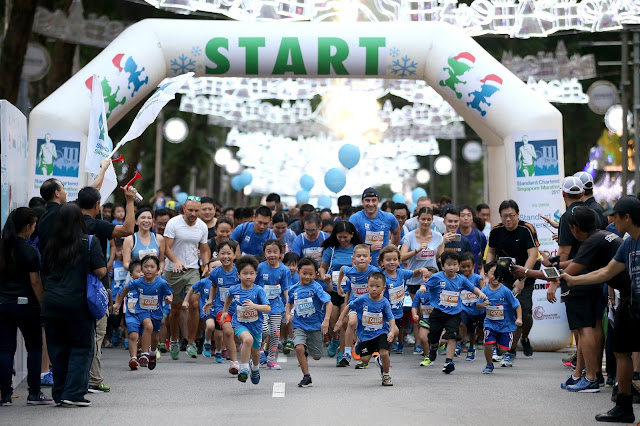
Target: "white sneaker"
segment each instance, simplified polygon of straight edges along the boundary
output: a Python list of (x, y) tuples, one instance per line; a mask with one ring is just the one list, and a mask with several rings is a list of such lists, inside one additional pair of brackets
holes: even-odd
[(414, 345), (415, 343), (415, 339), (412, 335), (408, 334), (406, 334), (405, 337), (404, 342), (405, 340), (405, 344), (410, 345)]

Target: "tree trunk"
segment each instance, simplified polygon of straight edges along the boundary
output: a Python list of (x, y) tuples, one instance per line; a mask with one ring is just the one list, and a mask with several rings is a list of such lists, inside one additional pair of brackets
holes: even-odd
[(12, 5), (9, 18), (9, 23), (5, 37), (2, 44), (2, 53), (0, 59), (0, 99), (5, 99), (14, 105), (17, 101), (19, 86), (25, 54), (32, 29), (37, 3), (37, 0), (15, 0)]

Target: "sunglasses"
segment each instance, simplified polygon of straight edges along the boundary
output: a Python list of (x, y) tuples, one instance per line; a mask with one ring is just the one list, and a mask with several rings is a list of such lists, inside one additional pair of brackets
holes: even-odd
[(201, 198), (197, 196), (189, 196), (188, 195), (187, 200), (200, 202), (201, 200)]

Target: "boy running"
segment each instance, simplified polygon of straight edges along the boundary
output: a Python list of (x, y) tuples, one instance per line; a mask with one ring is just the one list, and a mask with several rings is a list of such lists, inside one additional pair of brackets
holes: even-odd
[[(479, 309), (477, 307), (478, 298), (474, 293), (464, 290), (461, 292), (462, 308), (460, 330), (460, 335), (463, 344), (467, 332), (469, 337), (469, 345), (466, 358), (467, 362), (475, 360), (475, 354), (476, 330), (483, 324), (485, 316), (485, 308)], [(467, 252), (461, 255), (460, 268), (460, 272), (477, 288), (482, 289), (484, 284), (481, 276), (474, 272), (475, 268), (475, 259), (473, 253)], [(459, 356), (459, 347), (456, 347), (456, 351)]]

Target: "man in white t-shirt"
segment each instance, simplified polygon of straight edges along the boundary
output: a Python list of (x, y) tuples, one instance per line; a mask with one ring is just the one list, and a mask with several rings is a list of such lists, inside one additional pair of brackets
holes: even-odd
[[(444, 224), (444, 218), (437, 216), (433, 216), (433, 221), (431, 227), (432, 230), (435, 230), (442, 234), (446, 233), (446, 228)], [(414, 230), (418, 228), (418, 217), (414, 216), (407, 220), (404, 225), (403, 230), (405, 235)], [(416, 212), (425, 207), (432, 207), (431, 199), (427, 196), (423, 196), (418, 198), (416, 202)], [(412, 214), (416, 214), (413, 211)]]
[[(200, 197), (189, 196), (183, 207), (183, 214), (173, 218), (168, 222), (164, 232), (166, 261), (165, 266), (165, 277), (173, 292), (173, 300), (169, 317), (171, 337), (170, 342), (170, 354), (173, 360), (179, 359), (179, 344), (178, 346), (180, 317), (184, 297), (190, 287), (199, 281), (201, 276), (198, 262), (200, 257), (204, 266), (203, 277), (209, 273), (208, 268), (211, 253), (207, 243), (208, 237), (208, 229), (206, 224), (198, 217), (201, 207)], [(195, 293), (189, 301), (189, 308), (187, 325), (188, 329), (188, 336), (187, 354), (193, 358), (197, 358), (197, 350), (195, 340), (200, 317), (199, 312), (199, 296)]]

